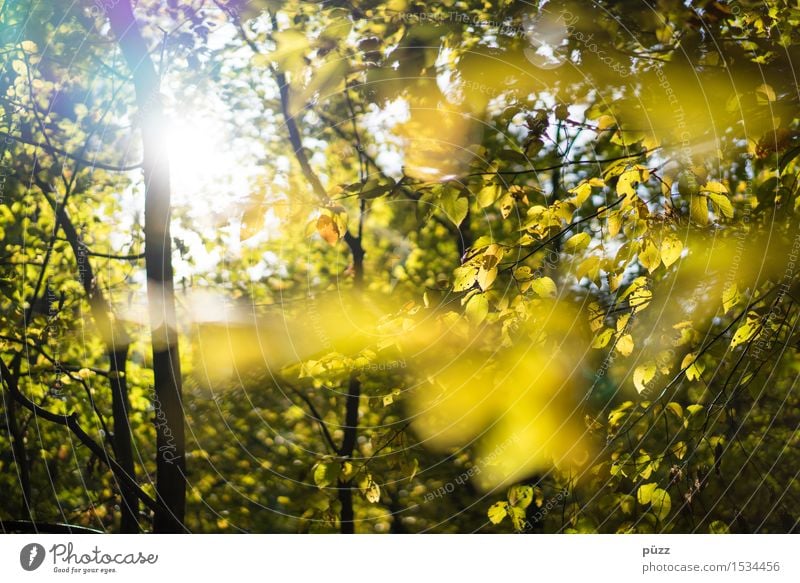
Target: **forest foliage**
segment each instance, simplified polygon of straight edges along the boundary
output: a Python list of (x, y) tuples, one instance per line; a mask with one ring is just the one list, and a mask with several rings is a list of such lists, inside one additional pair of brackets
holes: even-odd
[(800, 55), (800, 9), (783, 0), (458, 1), (132, 0), (4, 0), (0, 6), (0, 372), (3, 398), (0, 438), (0, 520), (5, 531), (85, 528), (108, 532), (792, 532), (798, 529), (798, 397), (800, 297), (800, 122), (795, 62)]

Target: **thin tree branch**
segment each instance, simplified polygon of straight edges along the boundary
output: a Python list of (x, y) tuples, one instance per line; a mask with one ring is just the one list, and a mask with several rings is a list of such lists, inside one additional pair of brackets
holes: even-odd
[(78, 420), (77, 412), (68, 415), (56, 414), (38, 405), (29, 399), (20, 391), (16, 381), (2, 358), (0, 358), (0, 381), (6, 385), (12, 397), (35, 415), (45, 420), (68, 428), (97, 458), (106, 463), (116, 477), (127, 485), (147, 507), (156, 512), (164, 510), (162, 505), (144, 492), (135, 480), (130, 477), (114, 458), (82, 428)]

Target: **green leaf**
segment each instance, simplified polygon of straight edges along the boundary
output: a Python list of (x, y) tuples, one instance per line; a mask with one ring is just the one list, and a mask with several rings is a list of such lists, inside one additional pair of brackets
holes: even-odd
[(642, 484), (639, 488), (637, 492), (637, 499), (639, 503), (643, 505), (648, 504), (651, 502), (653, 492), (658, 488), (658, 484), (654, 482), (655, 483)]
[(669, 493), (665, 490), (658, 488), (652, 491), (650, 502), (652, 512), (658, 517), (660, 521), (664, 521), (668, 516), (671, 509), (671, 499)]
[(508, 508), (508, 513), (511, 518), (514, 529), (519, 532), (524, 530), (526, 525), (526, 518), (525, 511), (522, 507), (512, 506)]
[(485, 208), (490, 206), (499, 199), (502, 193), (502, 190), (500, 186), (496, 184), (490, 184), (483, 187), (479, 192), (477, 196), (478, 203), (481, 208)]
[(531, 282), (531, 288), (539, 297), (546, 298), (551, 298), (557, 296), (557, 288), (555, 282), (550, 278), (545, 276), (535, 279)]
[(780, 159), (778, 166), (779, 174), (782, 174), (787, 165), (800, 154), (800, 144), (786, 151), (784, 155)]
[(473, 325), (477, 325), (483, 322), (488, 314), (489, 310), (489, 302), (487, 296), (481, 293), (473, 295), (469, 298), (465, 310), (466, 315), (468, 319)]
[(456, 268), (454, 271), (454, 283), (453, 288), (455, 292), (462, 292), (468, 290), (475, 284), (478, 273), (478, 269), (470, 265), (466, 265)]
[(714, 534), (730, 534), (729, 526), (724, 522), (720, 520), (717, 520), (712, 522), (709, 526), (709, 533)]
[(464, 220), (468, 212), (469, 202), (467, 198), (460, 196), (460, 191), (448, 189), (442, 193), (440, 200), (442, 209), (451, 221), (458, 227)]
[(628, 515), (632, 514), (635, 508), (635, 501), (634, 497), (628, 494), (620, 494), (618, 499), (618, 503), (620, 508), (624, 514)]
[(313, 475), (315, 484), (320, 488), (324, 488), (336, 482), (341, 472), (341, 467), (339, 463), (335, 462), (319, 462), (315, 468)]
[(507, 496), (510, 505), (524, 509), (526, 509), (531, 503), (533, 499), (533, 487), (526, 485), (517, 485), (510, 487)]
[(696, 429), (702, 426), (706, 418), (705, 409), (702, 405), (694, 404), (686, 407), (686, 414), (684, 421), (684, 425), (687, 429), (692, 430)]
[(393, 179), (389, 179), (389, 182), (385, 184), (379, 184), (378, 180), (372, 180), (367, 182), (359, 192), (358, 196), (363, 199), (372, 199), (377, 198), (394, 190), (396, 184)]

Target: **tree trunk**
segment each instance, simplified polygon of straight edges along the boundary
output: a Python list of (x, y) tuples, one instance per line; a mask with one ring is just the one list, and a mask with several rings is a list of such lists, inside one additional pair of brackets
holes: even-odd
[[(126, 365), (128, 353), (128, 344), (124, 346), (116, 349), (112, 345), (107, 351), (110, 367), (110, 383), (112, 394), (112, 409), (114, 433), (114, 446), (117, 459), (122, 467), (135, 480), (135, 473), (129, 412), (130, 407), (126, 375)], [(139, 500), (135, 493), (121, 484), (120, 486), (122, 495), (120, 533), (139, 533), (138, 515), (139, 511)]]
[[(110, 373), (109, 378), (112, 397), (112, 411), (114, 432), (113, 437), (114, 453), (119, 464), (131, 479), (135, 480), (135, 471), (129, 415), (130, 408), (126, 374), (126, 368), (130, 339), (124, 327), (115, 316), (111, 305), (97, 284), (92, 266), (86, 255), (85, 249), (75, 226), (63, 205), (58, 205), (46, 183), (37, 183), (48, 203), (56, 214), (58, 223), (61, 227), (79, 265), (78, 278), (86, 294), (94, 321), (105, 343)], [(138, 521), (139, 501), (136, 492), (120, 482), (121, 502), (121, 512), (120, 533), (136, 533), (140, 530)]]
[[(361, 388), (360, 381), (353, 372), (350, 378), (346, 403), (344, 434), (342, 444), (339, 453), (343, 458), (351, 458), (357, 442), (358, 418), (358, 411)], [(353, 488), (351, 480), (340, 480), (338, 486), (338, 497), (341, 504), (340, 525), (341, 534), (351, 534), (355, 533), (354, 521)]]
[(157, 512), (154, 518), (154, 533), (186, 532), (183, 524), (186, 497), (184, 416), (181, 393), (181, 378), (171, 256), (169, 168), (163, 133), (164, 122), (160, 94), (160, 81), (146, 44), (137, 23), (129, 0), (117, 0), (109, 5), (107, 14), (124, 59), (133, 76), (142, 135), (145, 190), (145, 223), (144, 227), (147, 286), (153, 357), (157, 443), (157, 497), (170, 512)]
[(22, 499), (20, 505), (20, 511), (23, 516), (31, 520), (34, 518), (32, 513), (31, 504), (31, 490), (29, 461), (24, 443), (24, 435), (20, 429), (17, 417), (17, 409), (15, 400), (10, 398), (5, 401), (5, 408), (7, 424), (11, 438), (13, 457), (18, 470), (18, 474), (22, 491)]

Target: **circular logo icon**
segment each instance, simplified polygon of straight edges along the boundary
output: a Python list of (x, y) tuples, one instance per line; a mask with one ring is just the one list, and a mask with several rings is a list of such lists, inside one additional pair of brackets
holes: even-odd
[(43, 546), (37, 543), (30, 543), (23, 547), (20, 553), (20, 563), (23, 569), (27, 571), (33, 571), (40, 567), (45, 558), (45, 550)]

